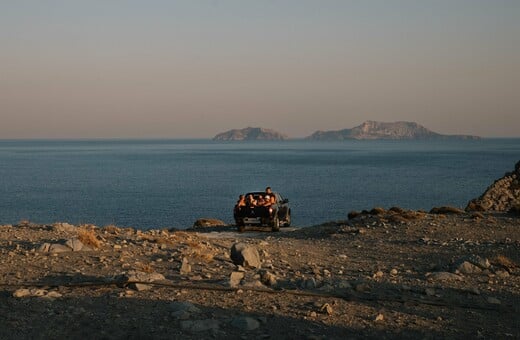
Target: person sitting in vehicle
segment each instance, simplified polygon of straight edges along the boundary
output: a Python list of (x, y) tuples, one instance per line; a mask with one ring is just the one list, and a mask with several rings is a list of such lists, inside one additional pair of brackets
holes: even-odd
[(257, 205), (257, 200), (254, 199), (253, 194), (252, 196), (251, 194), (247, 196), (247, 199), (246, 204), (251, 207), (253, 207)]
[(246, 200), (244, 195), (240, 195), (238, 200), (236, 204), (236, 208), (237, 206), (238, 208), (246, 206)]
[(236, 204), (235, 205), (234, 210), (235, 214), (239, 214), (246, 205), (245, 195), (240, 195), (238, 200)]
[(257, 200), (257, 201), (256, 205), (259, 206), (265, 206), (266, 200), (260, 195)]
[(267, 194), (264, 198), (263, 204), (261, 205), (266, 206), (271, 206), (273, 204), (272, 200), (272, 196), (268, 195)]
[(270, 201), (270, 205), (275, 204), (276, 202), (276, 198), (271, 189), (271, 187), (267, 187), (265, 190), (266, 193), (269, 197)]

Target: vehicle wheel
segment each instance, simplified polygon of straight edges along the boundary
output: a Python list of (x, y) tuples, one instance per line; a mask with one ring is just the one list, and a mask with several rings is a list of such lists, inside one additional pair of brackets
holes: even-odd
[(284, 227), (289, 227), (291, 224), (291, 216), (289, 211), (288, 213), (285, 220)]
[(278, 217), (279, 216), (275, 216), (272, 223), (272, 231), (275, 231), (276, 232), (280, 230), (280, 221)]

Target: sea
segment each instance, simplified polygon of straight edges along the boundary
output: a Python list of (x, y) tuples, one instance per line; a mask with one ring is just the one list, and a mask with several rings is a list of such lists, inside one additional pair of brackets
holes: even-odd
[(520, 160), (520, 139), (483, 139), (479, 140), (400, 141), (389, 140), (324, 142), (297, 140), (278, 142), (217, 142), (209, 140), (0, 140), (0, 224), (15, 224), (22, 220), (45, 224), (61, 221), (77, 224), (114, 225), (141, 229), (188, 228), (199, 218), (216, 218), (233, 224), (233, 207), (239, 195), (251, 191), (262, 191), (268, 186), (290, 201), (293, 225), (304, 227), (346, 219), (348, 212), (376, 207), (389, 208), (393, 206), (428, 210), (436, 206), (448, 205), (463, 208), (470, 199), (477, 197), (498, 178), (514, 168), (515, 163)]

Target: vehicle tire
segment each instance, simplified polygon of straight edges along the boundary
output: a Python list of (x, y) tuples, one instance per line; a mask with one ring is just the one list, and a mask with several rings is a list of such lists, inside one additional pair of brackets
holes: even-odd
[(290, 210), (287, 214), (284, 225), (284, 227), (289, 227), (291, 224), (291, 215)]
[(278, 217), (279, 216), (275, 216), (272, 223), (272, 231), (276, 232), (280, 230), (280, 221)]

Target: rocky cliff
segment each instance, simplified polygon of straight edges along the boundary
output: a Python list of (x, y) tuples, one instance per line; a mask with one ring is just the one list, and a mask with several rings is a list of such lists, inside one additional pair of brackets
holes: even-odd
[(336, 140), (355, 139), (362, 140), (379, 139), (402, 140), (411, 140), (418, 139), (422, 140), (437, 139), (477, 139), (480, 137), (463, 135), (443, 135), (432, 131), (414, 122), (393, 122), (389, 123), (385, 122), (367, 121), (362, 124), (353, 128), (334, 131), (317, 131), (305, 139), (314, 140)]
[(248, 127), (243, 129), (235, 129), (224, 132), (216, 135), (212, 140), (219, 141), (252, 141), (256, 140), (261, 141), (274, 141), (285, 140), (289, 138), (287, 136), (271, 129), (257, 128)]
[(472, 211), (487, 211), (508, 212), (506, 211), (520, 212), (520, 161), (516, 163), (514, 171), (507, 173), (501, 178), (497, 180), (490, 186), (486, 190), (481, 196), (470, 201), (465, 210)]

